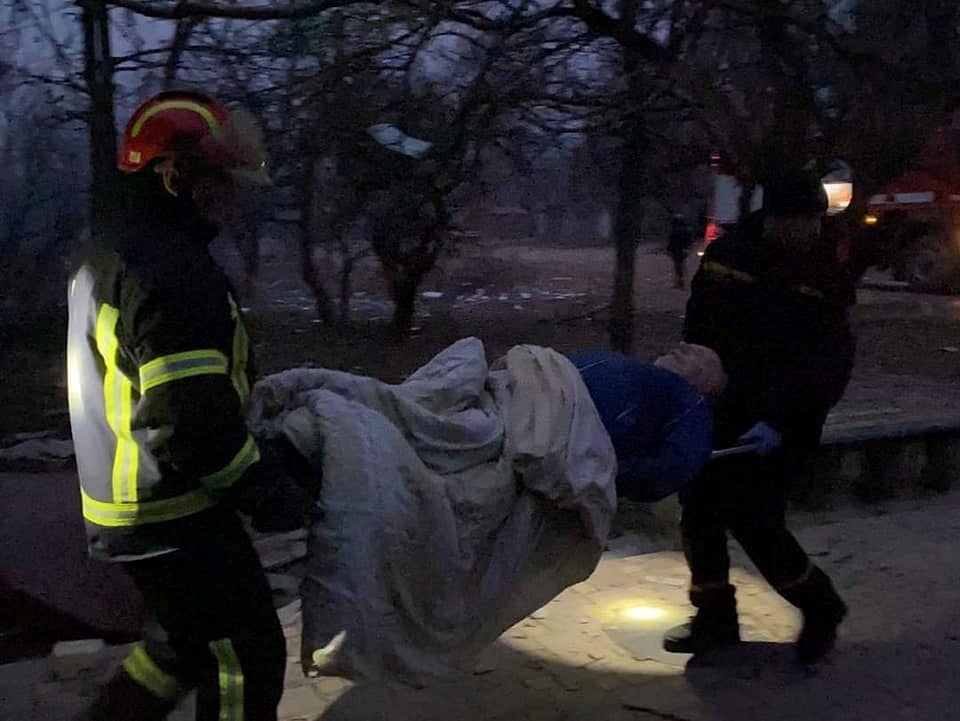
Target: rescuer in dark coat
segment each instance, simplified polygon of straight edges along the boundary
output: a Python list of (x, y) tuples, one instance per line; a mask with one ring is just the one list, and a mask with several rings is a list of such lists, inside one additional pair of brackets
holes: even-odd
[(728, 532), (740, 543), (769, 583), (804, 614), (804, 623), (797, 647), (800, 660), (813, 663), (834, 646), (837, 628), (847, 610), (825, 573), (812, 563), (784, 523), (792, 470), (818, 445), (827, 414), (843, 395), (852, 369), (855, 343), (847, 322), (848, 284), (834, 253), (820, 234), (827, 200), (819, 180), (800, 171), (765, 182), (763, 209), (747, 218), (735, 232), (711, 244), (693, 281), (685, 322), (685, 341), (710, 347), (719, 354), (729, 379), (727, 389), (715, 406), (715, 447), (756, 443), (757, 454), (719, 460), (709, 464), (683, 496), (682, 527), (685, 553), (692, 573), (690, 599), (698, 611), (690, 623), (668, 632), (663, 645), (668, 651), (695, 653), (740, 640), (734, 587), (729, 584)]

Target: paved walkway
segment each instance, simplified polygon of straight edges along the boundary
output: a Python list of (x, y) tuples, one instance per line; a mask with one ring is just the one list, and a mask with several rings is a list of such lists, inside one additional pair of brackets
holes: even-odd
[[(687, 721), (801, 720), (886, 721), (897, 719), (960, 720), (960, 555), (954, 551), (960, 531), (960, 493), (897, 506), (893, 512), (806, 528), (801, 535), (810, 550), (832, 574), (853, 608), (838, 649), (830, 661), (812, 673), (796, 667), (788, 641), (796, 634), (798, 619), (735, 555), (736, 577), (747, 645), (687, 664), (688, 658), (662, 654), (658, 642), (663, 629), (684, 618), (686, 571), (681, 556), (672, 552), (605, 558), (594, 575), (509, 632), (479, 660), (473, 671), (454, 681), (417, 690), (397, 685), (351, 685), (337, 679), (303, 680), (294, 660), (298, 654), (297, 625), (288, 627), (291, 659), (281, 721), (580, 721), (618, 721), (660, 719)], [(81, 659), (74, 667), (42, 660), (0, 667), (0, 720), (5, 721), (61, 721), (84, 702), (120, 651), (114, 650)]]

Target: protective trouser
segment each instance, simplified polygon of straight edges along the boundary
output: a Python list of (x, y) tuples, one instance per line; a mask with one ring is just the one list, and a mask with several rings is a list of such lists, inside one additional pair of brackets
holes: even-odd
[(142, 595), (151, 618), (145, 631), (143, 643), (135, 646), (116, 674), (82, 718), (91, 721), (161, 721), (190, 690), (197, 689), (196, 721), (275, 721), (283, 687), (286, 658), (285, 638), (273, 607), (269, 586), (251, 541), (234, 513), (217, 509), (198, 516), (188, 537), (180, 539), (179, 551), (126, 565)]
[(806, 553), (785, 525), (791, 464), (797, 462), (800, 450), (788, 448), (765, 458), (750, 454), (712, 461), (683, 494), (682, 530), (684, 550), (691, 572), (690, 598), (692, 605), (709, 614), (713, 609), (725, 614), (734, 600), (729, 582), (730, 561), (727, 546), (727, 532), (739, 543), (764, 577), (786, 600), (801, 607), (822, 593), (832, 593), (832, 587), (824, 574), (811, 563)]

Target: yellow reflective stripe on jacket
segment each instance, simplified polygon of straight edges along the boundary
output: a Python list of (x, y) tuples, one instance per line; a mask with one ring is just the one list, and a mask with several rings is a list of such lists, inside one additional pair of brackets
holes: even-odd
[(247, 374), (249, 347), (249, 338), (239, 309), (232, 295), (227, 295), (231, 310), (231, 316), (234, 322), (234, 334), (232, 348), (232, 361), (231, 378), (242, 404), (246, 404), (250, 394), (249, 381)]
[[(704, 270), (709, 273), (715, 276), (745, 283), (755, 283), (758, 279), (752, 274), (732, 268), (726, 265), (710, 260), (703, 263)], [(797, 285), (787, 288), (800, 294), (820, 299), (824, 298), (823, 293), (816, 288), (808, 285)]]
[(229, 363), (225, 355), (219, 351), (212, 349), (183, 352), (157, 358), (142, 366), (139, 370), (140, 384), (140, 392), (145, 393), (149, 390), (166, 383), (200, 375), (227, 375)]
[(232, 643), (228, 638), (209, 643), (210, 648), (218, 663), (219, 699), (219, 721), (244, 721), (244, 677), (240, 663)]
[(179, 689), (176, 679), (159, 668), (146, 652), (142, 645), (137, 644), (121, 665), (129, 676), (155, 696), (164, 700), (171, 700), (178, 697)]
[(708, 260), (703, 263), (704, 270), (709, 273), (716, 276), (726, 278), (740, 282), (751, 283), (756, 282), (756, 277), (751, 274), (728, 266), (712, 260)]
[(240, 477), (244, 474), (249, 467), (260, 460), (259, 450), (253, 436), (248, 434), (246, 441), (240, 450), (226, 467), (217, 472), (201, 478), (200, 481), (206, 488), (223, 489), (229, 487)]
[(136, 503), (111, 503), (93, 499), (81, 487), (83, 516), (89, 522), (95, 525), (106, 527), (126, 527), (174, 520), (198, 513), (215, 505), (217, 501), (206, 489), (202, 488), (172, 498)]
[(105, 365), (104, 388), (104, 409), (107, 422), (117, 441), (112, 470), (112, 486), (113, 500), (117, 502), (132, 502), (137, 500), (137, 480), (139, 468), (139, 448), (132, 435), (133, 397), (134, 389), (131, 381), (118, 366), (117, 357), (119, 346), (117, 327), (119, 320), (119, 310), (105, 303), (99, 311), (96, 326), (96, 345)]

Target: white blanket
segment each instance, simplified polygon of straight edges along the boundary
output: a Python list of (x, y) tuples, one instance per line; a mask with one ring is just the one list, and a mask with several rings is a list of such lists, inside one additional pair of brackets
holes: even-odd
[(578, 372), (566, 358), (550, 349), (516, 346), (494, 369), (489, 368), (481, 341), (470, 337), (453, 345), (398, 386), (327, 369), (294, 369), (260, 381), (253, 394), (255, 430), (263, 434), (285, 433), (304, 454), (323, 467), (322, 495), (309, 533), (307, 570), (303, 585), (303, 664), (307, 674), (354, 677), (397, 677), (413, 680), (446, 674), (468, 664), (478, 651), (571, 585), (588, 577), (597, 564), (616, 508), (614, 450)]

